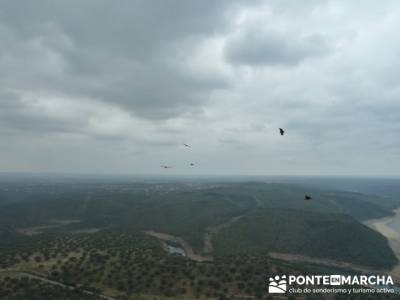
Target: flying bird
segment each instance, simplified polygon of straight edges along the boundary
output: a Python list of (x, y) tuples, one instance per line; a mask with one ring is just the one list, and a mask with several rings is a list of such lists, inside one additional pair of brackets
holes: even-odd
[(191, 148), (191, 146), (187, 144), (184, 143), (183, 145), (186, 147)]
[(172, 168), (172, 166), (161, 165), (160, 167), (166, 169)]
[(279, 133), (280, 131), (281, 136), (283, 136), (285, 132), (286, 131), (281, 128), (279, 128)]
[(190, 163), (190, 166), (194, 166), (194, 163)]
[(311, 200), (312, 198), (312, 197), (306, 194), (304, 200)]

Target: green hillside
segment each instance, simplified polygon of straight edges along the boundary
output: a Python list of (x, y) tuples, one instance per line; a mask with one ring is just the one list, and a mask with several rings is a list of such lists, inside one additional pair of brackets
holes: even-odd
[(261, 209), (245, 216), (227, 228), (220, 230), (214, 239), (215, 251), (218, 255), (247, 254), (264, 254), (270, 252), (288, 253), (305, 255), (313, 257), (329, 258), (334, 260), (350, 262), (356, 264), (380, 268), (385, 267), (390, 267), (397, 262), (396, 258), (384, 237), (348, 216), (337, 214), (318, 213), (293, 210), (271, 209)]
[[(1, 222), (14, 229), (29, 228), (37, 226), (51, 225), (44, 229), (45, 234), (60, 234), (82, 229), (120, 229), (136, 232), (147, 230), (153, 230), (178, 236), (184, 239), (199, 253), (203, 250), (205, 233), (211, 229), (230, 222), (234, 217), (240, 217), (239, 221), (233, 223), (219, 231), (213, 241), (216, 253), (220, 255), (234, 253), (266, 253), (270, 251), (285, 253), (299, 253), (312, 256), (329, 258), (377, 267), (387, 267), (395, 264), (396, 260), (384, 237), (356, 221), (390, 215), (393, 200), (355, 193), (308, 190), (295, 185), (256, 183), (222, 183), (211, 186), (206, 184), (198, 186), (194, 189), (173, 185), (157, 185), (113, 184), (104, 185), (76, 186), (72, 189), (67, 186), (59, 190), (53, 198), (49, 196), (24, 202), (5, 205), (0, 212)], [(56, 226), (53, 224), (59, 220), (75, 220), (79, 221)], [(303, 201), (305, 193), (312, 194), (313, 200)], [(0, 246), (6, 242), (0, 242)]]

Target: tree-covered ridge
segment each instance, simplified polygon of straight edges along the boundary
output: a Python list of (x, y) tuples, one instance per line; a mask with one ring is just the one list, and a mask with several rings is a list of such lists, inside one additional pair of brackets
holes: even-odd
[[(9, 261), (7, 271), (0, 270), (0, 293), (1, 299), (13, 300), (66, 299), (77, 299), (98, 300), (100, 294), (117, 300), (156, 299), (162, 300), (173, 299), (235, 299), (244, 298), (264, 299), (268, 296), (266, 288), (266, 278), (278, 274), (302, 275), (307, 274), (351, 274), (355, 271), (318, 265), (310, 263), (290, 262), (272, 258), (265, 254), (252, 254), (216, 255), (214, 262), (196, 262), (186, 258), (169, 254), (162, 250), (158, 241), (142, 234), (129, 234), (125, 232), (103, 231), (93, 234), (69, 235), (48, 240), (43, 246), (29, 250), (25, 249), (17, 254), (14, 260)], [(29, 277), (30, 274), (71, 288), (66, 288)], [(389, 295), (381, 299), (395, 299)], [(90, 295), (87, 291), (95, 293)]]
[(33, 234), (46, 233), (43, 239), (50, 236), (77, 233), (87, 230), (116, 230), (136, 233), (146, 230), (153, 230), (181, 237), (191, 245), (200, 254), (205, 248), (205, 234), (224, 224), (228, 224), (233, 219), (238, 218), (238, 222), (234, 222), (212, 237), (215, 252), (211, 254), (239, 253), (262, 253), (272, 252), (295, 253), (353, 262), (385, 269), (397, 262), (385, 238), (356, 221), (390, 215), (395, 202), (391, 199), (354, 193), (316, 190), (307, 192), (313, 195), (313, 201), (304, 201), (305, 189), (297, 185), (256, 183), (243, 183), (202, 184), (194, 186), (147, 184), (123, 184), (58, 186), (56, 190), (47, 188), (35, 192), (44, 194), (43, 198), (35, 199), (4, 205), (0, 212), (2, 226), (0, 246), (6, 252), (8, 243), (21, 248), (37, 242), (34, 236), (25, 236), (27, 232)]
[(389, 268), (395, 264), (397, 260), (387, 241), (383, 236), (358, 222), (347, 215), (300, 211), (298, 210), (266, 209), (261, 209), (245, 216), (227, 227), (220, 230), (214, 238), (215, 252), (221, 255), (243, 253), (260, 254), (273, 252), (299, 254), (308, 256), (325, 258), (378, 268)]

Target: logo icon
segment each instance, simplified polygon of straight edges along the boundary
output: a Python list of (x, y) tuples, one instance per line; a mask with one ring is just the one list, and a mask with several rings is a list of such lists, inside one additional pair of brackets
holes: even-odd
[(330, 285), (341, 285), (341, 275), (330, 275)]
[(286, 293), (287, 289), (287, 284), (286, 275), (278, 276), (277, 274), (276, 276), (272, 277), (269, 278), (268, 289), (268, 293), (278, 293), (283, 294), (281, 293)]

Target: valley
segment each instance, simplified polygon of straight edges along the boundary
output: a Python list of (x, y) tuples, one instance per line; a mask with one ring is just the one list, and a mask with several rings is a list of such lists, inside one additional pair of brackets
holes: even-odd
[[(28, 201), (0, 204), (0, 259), (0, 280), (7, 278), (7, 282), (23, 282), (32, 286), (32, 295), (40, 292), (34, 287), (45, 284), (52, 289), (67, 289), (71, 293), (106, 299), (192, 299), (259, 298), (268, 297), (265, 287), (265, 278), (274, 274), (300, 274), (309, 273), (336, 274), (370, 274), (376, 272), (384, 274), (398, 265), (398, 259), (390, 246), (391, 240), (363, 224), (366, 220), (392, 217), (397, 202), (393, 199), (343, 191), (317, 190), (311, 191), (314, 199), (311, 203), (303, 200), (305, 187), (286, 183), (236, 182), (198, 183), (195, 187), (180, 183), (143, 183), (87, 184), (35, 186), (29, 188), (29, 193), (36, 188), (36, 196)], [(11, 283), (5, 285), (0, 294), (5, 300), (14, 299)], [(14, 196), (7, 192), (7, 198), (24, 198), (25, 189), (21, 187), (13, 192)]]

